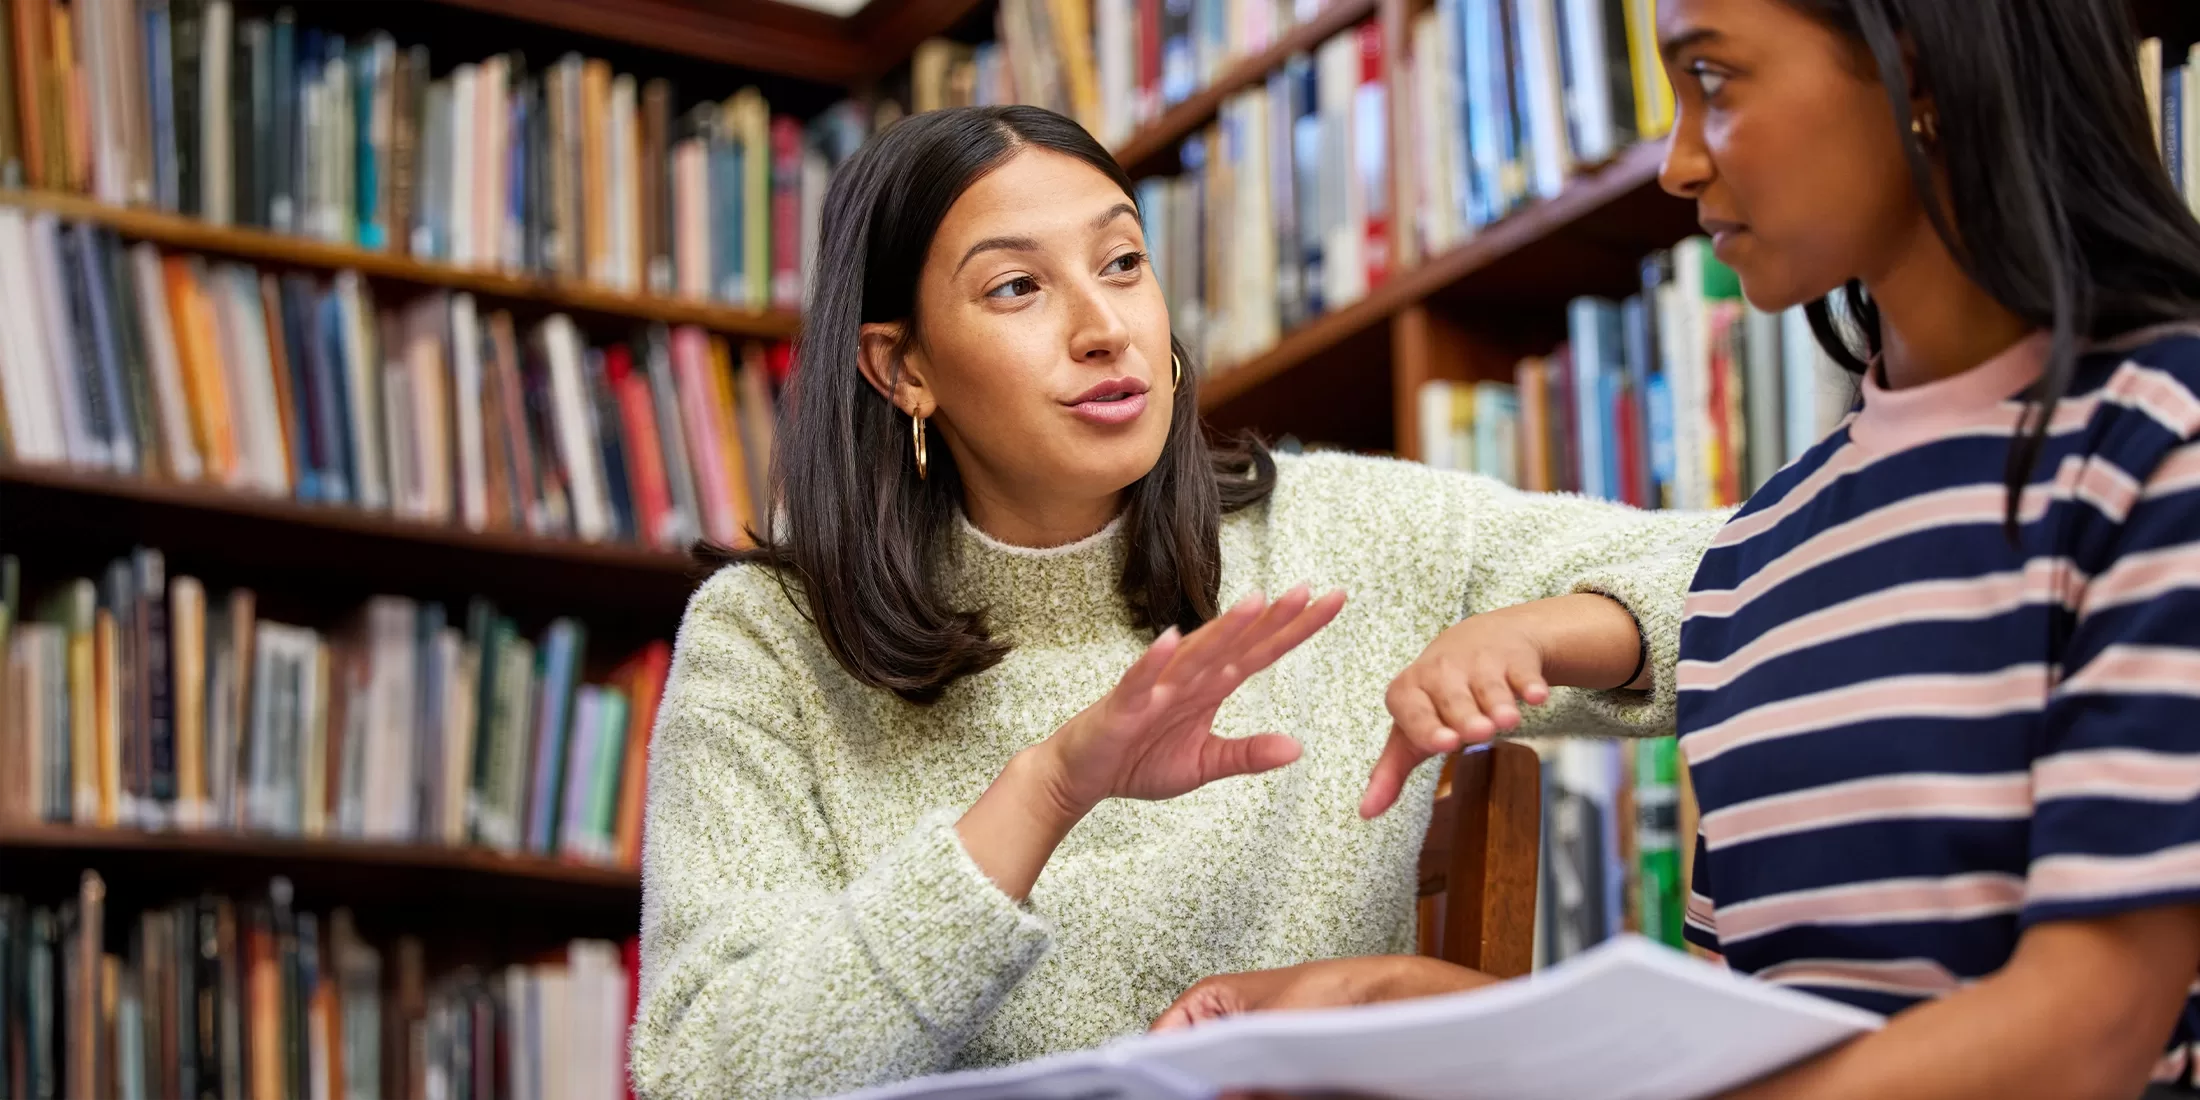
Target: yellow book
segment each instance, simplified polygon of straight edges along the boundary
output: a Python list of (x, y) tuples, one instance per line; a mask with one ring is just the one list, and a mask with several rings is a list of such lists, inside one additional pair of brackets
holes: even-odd
[(162, 260), (168, 302), (192, 429), (209, 480), (225, 484), (238, 472), (239, 456), (228, 412), (229, 405), (225, 375), (209, 305), (204, 296), (195, 256), (169, 256)]
[(723, 441), (723, 469), (738, 522), (744, 530), (743, 544), (747, 543), (745, 531), (756, 526), (756, 520), (734, 391), (733, 366), (728, 343), (723, 336), (714, 335), (710, 337), (708, 372), (711, 389), (713, 427)]
[(612, 74), (607, 62), (593, 58), (583, 65), (581, 91), (581, 180), (582, 238), (585, 276), (590, 282), (609, 283), (612, 259), (609, 237), (609, 168), (607, 124)]
[(2149, 114), (2150, 122), (2158, 153), (2163, 152), (2163, 55), (2164, 46), (2161, 38), (2148, 38), (2141, 41), (2138, 56), (2138, 66)]
[(1627, 0), (1624, 12), (1628, 48), (1635, 91), (1636, 121), (1639, 139), (1646, 140), (1662, 137), (1669, 132), (1673, 123), (1674, 107), (1673, 93), (1664, 71), (1657, 41), (1655, 17), (1655, 0)]
[(1099, 115), (1099, 99), (1093, 54), (1089, 7), (1090, 0), (1049, 0), (1049, 21), (1053, 29), (1072, 113), (1076, 120), (1089, 131), (1097, 132), (1103, 129)]
[(747, 284), (746, 305), (761, 310), (770, 304), (771, 264), (771, 176), (772, 154), (769, 139), (769, 109), (761, 93), (754, 87), (744, 87), (726, 102), (743, 152), (742, 209), (744, 254), (743, 271)]
[(96, 612), (92, 642), (92, 669), (94, 732), (94, 753), (97, 781), (97, 824), (111, 828), (119, 822), (120, 786), (120, 692), (119, 641), (116, 622), (111, 610), (101, 609)]
[[(93, 629), (89, 617), (72, 616), (67, 641), (69, 712), (71, 740), (72, 819), (80, 824), (99, 821), (98, 727), (95, 715), (96, 692)], [(81, 581), (81, 597), (71, 602), (85, 606), (92, 599), (89, 581)]]
[(191, 576), (177, 576), (169, 583), (171, 659), (179, 824), (187, 828), (204, 825), (209, 797), (204, 770), (205, 596), (201, 582)]
[(56, 115), (62, 156), (62, 176), (69, 191), (82, 192), (88, 189), (90, 180), (89, 112), (82, 80), (82, 72), (77, 64), (72, 13), (68, 8), (57, 4), (51, 7), (50, 26), (54, 61), (51, 70), (52, 90), (49, 111)]

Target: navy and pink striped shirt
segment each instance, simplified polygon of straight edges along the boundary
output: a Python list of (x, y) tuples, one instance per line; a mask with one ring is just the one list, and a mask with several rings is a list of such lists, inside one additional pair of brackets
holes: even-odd
[[(1687, 935), (1743, 972), (1888, 1014), (1996, 972), (2030, 925), (2200, 900), (2200, 395), (2200, 328), (2157, 329), (2089, 352), (2053, 418), (2045, 451), (2021, 503), (2016, 543), (2005, 532), (2004, 468), (2024, 389), (2039, 375), (2048, 343), (2041, 333), (1963, 375), (1894, 392), (1866, 380), (1859, 411), (1760, 490), (1715, 539), (1691, 588), (1678, 668), (1680, 740), (1702, 812)], [(2188, 1001), (2160, 1074), (2179, 1075), (2200, 1018), (2200, 1002)]]

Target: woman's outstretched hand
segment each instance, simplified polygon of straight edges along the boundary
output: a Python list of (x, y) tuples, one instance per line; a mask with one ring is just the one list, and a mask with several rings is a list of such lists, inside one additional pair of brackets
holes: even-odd
[(1271, 770), (1296, 761), (1301, 747), (1289, 736), (1270, 732), (1243, 738), (1218, 737), (1212, 727), (1218, 708), (1239, 686), (1329, 624), (1346, 602), (1342, 591), (1313, 599), (1303, 585), (1271, 603), (1257, 591), (1188, 636), (1165, 630), (1104, 698), (1077, 714), (1047, 739), (1020, 752), (956, 824), (965, 850), (1002, 892), (1015, 899), (1025, 898), (1056, 847), (1082, 817), (1107, 798), (1168, 799), (1221, 779)]
[(1081, 814), (1108, 797), (1160, 800), (1182, 795), (1216, 780), (1271, 770), (1296, 761), (1301, 748), (1294, 739), (1275, 732), (1234, 739), (1215, 736), (1213, 724), (1218, 708), (1239, 686), (1326, 626), (1343, 607), (1344, 592), (1332, 592), (1317, 599), (1302, 585), (1271, 603), (1258, 591), (1186, 637), (1171, 629), (1158, 638), (1106, 696), (1070, 720), (1045, 743), (1052, 787), (1065, 810)]

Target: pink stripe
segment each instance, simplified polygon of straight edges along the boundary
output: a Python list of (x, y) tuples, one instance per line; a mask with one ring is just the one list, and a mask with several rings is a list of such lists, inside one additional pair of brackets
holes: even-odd
[(1965, 982), (1939, 963), (1929, 958), (1893, 960), (1795, 959), (1757, 972), (1752, 976), (1763, 981), (1786, 986), (1804, 985), (1855, 989), (1918, 997), (1937, 997), (1959, 989)]
[(2200, 488), (2200, 445), (2188, 444), (2172, 451), (2154, 470), (2142, 494), (2142, 499), (2150, 500)]
[(2172, 803), (2200, 799), (2200, 755), (2164, 753), (2134, 748), (2105, 748), (2064, 752), (2037, 760), (2033, 767), (2034, 797), (2039, 801), (2090, 797)]
[[(1686, 616), (1728, 616), (1780, 584), (1811, 569), (1885, 541), (1932, 528), (1971, 524), (1999, 524), (2005, 510), (2005, 491), (2000, 485), (1969, 485), (1903, 499), (1814, 535), (1728, 590), (1697, 590), (1686, 597)], [(2026, 493), (2019, 518), (2029, 522), (2045, 512), (2051, 493)]]
[(1700, 766), (1733, 749), (1808, 732), (1890, 717), (1981, 717), (2041, 708), (2047, 695), (2047, 670), (2044, 664), (2024, 664), (1987, 674), (1902, 676), (1869, 681), (1760, 706), (1684, 737), (1680, 744), (1692, 766)]
[(2200, 400), (2172, 375), (2158, 369), (2127, 362), (2115, 372), (2102, 390), (2108, 399), (2142, 412), (2178, 437), (2185, 438), (2200, 430)]
[(2063, 607), (2076, 611), (2084, 583), (2066, 558), (2029, 559), (2023, 570), (1973, 577), (1916, 582), (1865, 595), (1784, 623), (1718, 661), (1683, 660), (1677, 667), (1677, 684), (1684, 691), (1722, 688), (1751, 669), (1788, 655), (1850, 636), (1905, 623), (1980, 619), (2002, 614), (2036, 600), (2057, 599)]
[(1868, 821), (1910, 819), (2023, 819), (2032, 812), (2031, 775), (2025, 771), (1995, 775), (1904, 774), (1866, 778), (1738, 803), (1703, 816), (1701, 827), (1709, 849), (1715, 851), (1771, 837)]
[(1879, 457), (1854, 447), (1843, 447), (1773, 505), (1761, 511), (1736, 519), (1722, 528), (1711, 544), (1713, 548), (1738, 544), (1776, 525), (1801, 507), (1831, 483), (1850, 473), (1868, 466)]
[(2150, 1075), (2150, 1081), (2160, 1083), (2173, 1083), (2181, 1081), (2190, 1062), (2193, 1046), (2188, 1045), (2164, 1055)]
[(1684, 910), (1685, 919), (1702, 930), (1716, 933), (1715, 906), (1711, 899), (1691, 889), (1686, 900)]
[(2083, 614), (2131, 603), (2142, 602), (2177, 589), (2200, 586), (2200, 542), (2129, 553), (2121, 557), (2090, 584), (2079, 610)]
[(2061, 690), (2065, 694), (2152, 694), (2200, 697), (2200, 652), (2181, 648), (2135, 645), (2111, 645), (2089, 661), (2063, 684)]
[(2028, 900), (2033, 903), (2079, 901), (2200, 888), (2200, 843), (2192, 843), (2141, 855), (2122, 857), (2071, 855), (2047, 856), (2034, 860), (2030, 869)]
[(1947, 877), (1882, 880), (1780, 894), (1719, 908), (1717, 915), (1722, 943), (1731, 944), (1797, 925), (1840, 925), (1961, 920), (2015, 911), (2024, 898), (2025, 882), (2014, 875), (1986, 872)]
[(2128, 474), (2098, 454), (2086, 457), (2077, 477), (2073, 491), (2076, 498), (2093, 506), (2112, 522), (2123, 523), (2140, 493), (2140, 484)]

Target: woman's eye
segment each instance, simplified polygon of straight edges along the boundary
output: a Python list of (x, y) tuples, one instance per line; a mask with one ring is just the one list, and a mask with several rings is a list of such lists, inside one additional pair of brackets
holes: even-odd
[(1144, 254), (1134, 251), (1122, 255), (1111, 261), (1105, 270), (1110, 273), (1125, 274), (1137, 271), (1142, 265), (1144, 261)]
[(1702, 62), (1694, 62), (1686, 69), (1697, 81), (1706, 97), (1715, 98), (1723, 87), (1726, 76), (1711, 70)]
[(1038, 289), (1036, 280), (1029, 276), (1021, 276), (1003, 283), (987, 292), (987, 297), (1004, 299), (1023, 296), (1033, 293)]

